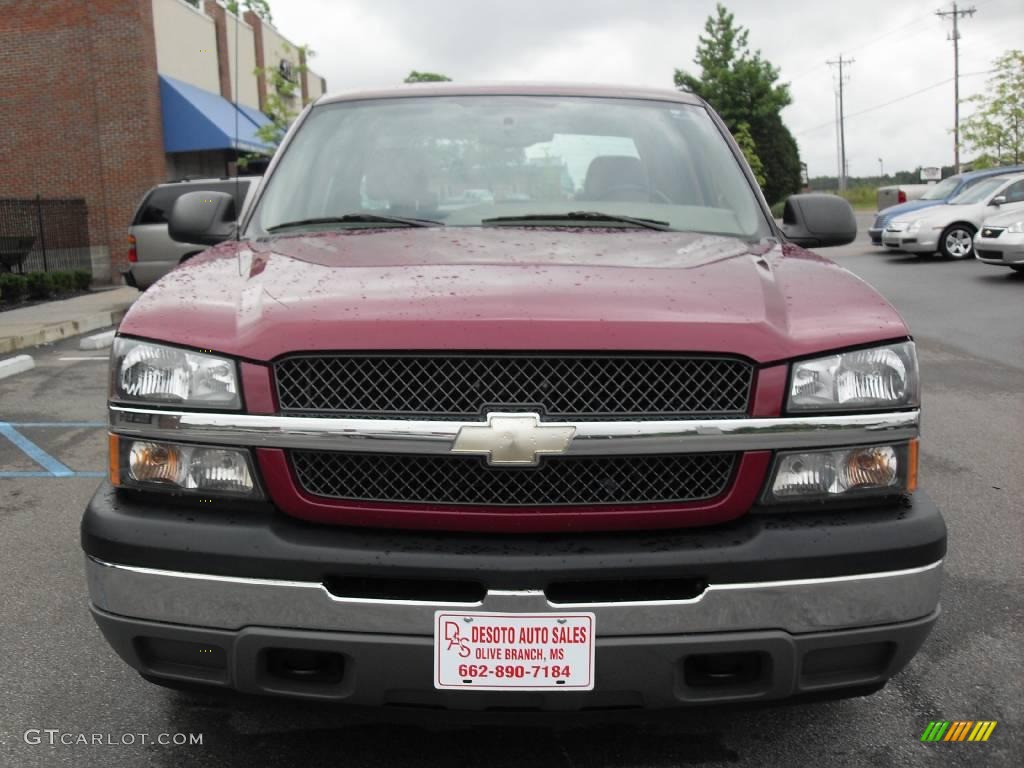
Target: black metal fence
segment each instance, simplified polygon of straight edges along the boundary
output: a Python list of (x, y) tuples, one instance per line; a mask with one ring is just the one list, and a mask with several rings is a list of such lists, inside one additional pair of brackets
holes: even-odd
[(91, 270), (90, 244), (87, 207), (84, 199), (43, 199), (38, 196), (33, 199), (0, 198), (0, 271), (28, 272), (48, 272), (64, 270)]

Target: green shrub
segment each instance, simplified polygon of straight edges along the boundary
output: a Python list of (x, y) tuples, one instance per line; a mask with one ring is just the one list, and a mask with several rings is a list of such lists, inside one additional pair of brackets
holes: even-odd
[(16, 303), (22, 301), (27, 292), (27, 280), (25, 276), (18, 274), (8, 273), (4, 273), (0, 275), (0, 299), (6, 303)]
[(92, 280), (92, 275), (90, 271), (86, 270), (75, 270), (73, 273), (74, 284), (77, 290), (88, 290)]
[(782, 219), (785, 205), (785, 201), (781, 201), (771, 206), (771, 212), (773, 217), (777, 219)]
[(76, 291), (76, 282), (74, 273), (70, 271), (59, 271), (52, 274), (55, 292), (60, 293), (70, 293)]
[(28, 293), (30, 298), (35, 299), (45, 299), (50, 297), (53, 291), (53, 282), (50, 273), (31, 273), (27, 275)]

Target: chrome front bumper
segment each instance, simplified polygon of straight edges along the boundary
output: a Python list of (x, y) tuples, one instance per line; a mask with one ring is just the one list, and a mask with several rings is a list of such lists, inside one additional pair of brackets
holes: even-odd
[(492, 612), (559, 612), (578, 610), (594, 611), (599, 637), (731, 632), (776, 629), (795, 634), (886, 625), (917, 619), (934, 613), (939, 601), (942, 561), (905, 570), (797, 580), (712, 584), (693, 599), (595, 603), (552, 603), (541, 590), (490, 590), (479, 602), (437, 602), (346, 597), (332, 594), (322, 583), (220, 576), (117, 565), (89, 557), (85, 558), (90, 596), (95, 608), (109, 614), (162, 623), (235, 631), (250, 626), (428, 637), (433, 633), (434, 611), (447, 607)]

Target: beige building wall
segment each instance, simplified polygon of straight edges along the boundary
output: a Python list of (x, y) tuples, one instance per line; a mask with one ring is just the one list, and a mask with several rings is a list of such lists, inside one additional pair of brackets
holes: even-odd
[(215, 93), (220, 93), (215, 27), (214, 21), (201, 11), (182, 0), (152, 0), (153, 15), (158, 72)]
[(307, 84), (309, 100), (314, 101), (323, 94), (322, 77), (311, 69), (307, 72)]
[[(226, 21), (231, 89), (233, 94), (241, 104), (259, 110), (259, 103), (257, 81), (254, 71), (256, 67), (255, 42), (252, 28), (244, 21), (227, 12)], [(238, 64), (239, 72), (236, 79), (235, 67), (236, 63), (236, 34), (241, 40), (241, 46), (238, 52)], [(234, 94), (237, 82), (238, 94)]]
[[(296, 86), (294, 101), (292, 108), (297, 111), (301, 108), (301, 88), (298, 71), (299, 59), (297, 47), (286, 39), (275, 28), (264, 22), (263, 29), (264, 61), (267, 68), (276, 69), (283, 58), (291, 62), (296, 78)], [(268, 79), (268, 88), (273, 87)]]

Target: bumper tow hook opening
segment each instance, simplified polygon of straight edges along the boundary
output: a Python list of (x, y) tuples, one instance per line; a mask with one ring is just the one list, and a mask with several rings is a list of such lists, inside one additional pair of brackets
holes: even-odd
[(279, 648), (272, 648), (267, 651), (267, 670), (269, 675), (275, 678), (292, 682), (316, 684), (338, 684), (342, 679), (344, 668), (343, 657), (339, 654), (330, 652)]
[(685, 683), (694, 688), (725, 687), (734, 686), (740, 687), (755, 684), (765, 678), (769, 662), (763, 654), (756, 652), (739, 652), (688, 656), (684, 665)]

